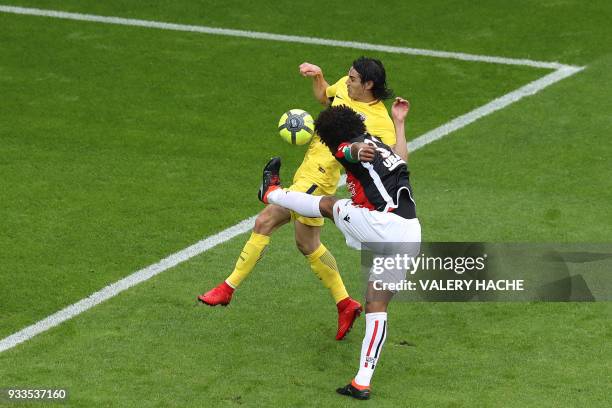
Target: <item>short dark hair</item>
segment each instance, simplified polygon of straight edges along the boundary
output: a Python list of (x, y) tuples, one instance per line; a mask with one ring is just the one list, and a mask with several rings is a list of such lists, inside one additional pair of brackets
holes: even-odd
[(379, 60), (362, 56), (354, 61), (352, 67), (361, 75), (361, 82), (364, 84), (369, 81), (373, 81), (373, 86), (372, 90), (373, 96), (377, 99), (382, 100), (391, 98), (393, 95), (393, 91), (387, 87), (386, 80), (386, 74), (385, 69), (381, 61)]
[(361, 117), (352, 109), (346, 106), (331, 106), (320, 112), (315, 122), (315, 130), (325, 145), (334, 153), (335, 153), (341, 143), (346, 142), (354, 138), (361, 136), (366, 133), (366, 127)]

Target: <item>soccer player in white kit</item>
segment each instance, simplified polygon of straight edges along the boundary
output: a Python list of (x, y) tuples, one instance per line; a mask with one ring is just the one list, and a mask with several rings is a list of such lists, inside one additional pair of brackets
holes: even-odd
[[(420, 249), (421, 233), (407, 167), (407, 147), (405, 138), (398, 138), (394, 150), (367, 132), (361, 117), (353, 110), (344, 106), (332, 106), (321, 112), (315, 123), (315, 129), (323, 142), (346, 170), (348, 187), (352, 199), (340, 199), (334, 196), (313, 196), (305, 193), (285, 190), (280, 185), (280, 158), (274, 158), (265, 166), (259, 198), (262, 202), (276, 204), (308, 217), (325, 217), (333, 220), (344, 235), (348, 247), (371, 250), (376, 257), (397, 259), (397, 255), (413, 257), (417, 256)], [(371, 268), (366, 296), (366, 332), (362, 344), (359, 369), (354, 379), (347, 385), (337, 389), (338, 393), (360, 399), (370, 399), (370, 382), (388, 332), (387, 323), (387, 306), (396, 291), (385, 289), (402, 282), (407, 272), (400, 266), (392, 266), (382, 270)], [(404, 135), (404, 122), (409, 109), (409, 103), (400, 97), (393, 102), (392, 113), (394, 124)], [(382, 286), (385, 282), (391, 286)]]

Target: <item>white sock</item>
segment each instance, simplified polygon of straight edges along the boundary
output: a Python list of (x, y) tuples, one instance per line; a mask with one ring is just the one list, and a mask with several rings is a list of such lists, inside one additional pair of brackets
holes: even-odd
[(322, 217), (319, 207), (320, 200), (322, 199), (322, 196), (315, 196), (301, 192), (289, 191), (287, 190), (277, 189), (267, 194), (267, 199), (269, 203), (278, 205), (294, 211), (303, 216), (310, 217)]
[(355, 377), (354, 381), (361, 386), (369, 386), (373, 374), (381, 354), (382, 348), (387, 336), (387, 312), (379, 312), (377, 313), (366, 313), (366, 333), (362, 343), (359, 371)]

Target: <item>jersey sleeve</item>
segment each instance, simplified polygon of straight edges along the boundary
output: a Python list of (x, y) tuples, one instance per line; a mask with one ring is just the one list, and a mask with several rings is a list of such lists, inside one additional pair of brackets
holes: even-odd
[(338, 147), (334, 153), (334, 156), (345, 168), (359, 162), (353, 156), (350, 161), (346, 156), (345, 151), (350, 148), (353, 143), (364, 142), (365, 138), (364, 136), (360, 136), (349, 141), (341, 143)]
[(345, 152), (350, 149), (351, 143), (347, 142), (346, 142), (339, 145), (335, 153), (334, 152), (334, 156), (338, 162), (340, 162), (345, 169), (353, 163), (355, 162), (354, 159), (352, 161), (348, 159)]
[(346, 82), (347, 78), (347, 76), (340, 78), (336, 83), (335, 83), (326, 88), (326, 96), (329, 98), (334, 98), (337, 92), (339, 86), (343, 86), (341, 85)]
[(345, 154), (344, 152), (345, 148), (351, 145), (351, 143), (345, 142), (339, 145), (334, 155), (336, 159), (337, 159), (342, 162), (342, 161), (346, 161)]
[(390, 118), (386, 118), (388, 119), (376, 126), (367, 130), (379, 139), (385, 144), (389, 146), (394, 146), (397, 141), (394, 124)]

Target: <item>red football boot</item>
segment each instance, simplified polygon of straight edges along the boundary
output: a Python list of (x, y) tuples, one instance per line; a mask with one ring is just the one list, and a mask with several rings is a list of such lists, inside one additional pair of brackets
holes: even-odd
[(207, 292), (203, 294), (198, 296), (199, 301), (210, 306), (214, 306), (219, 305), (226, 306), (230, 303), (234, 290), (235, 289), (230, 286), (224, 281), (220, 284), (214, 288)]
[(354, 322), (361, 313), (363, 309), (361, 304), (352, 298), (349, 297), (344, 299), (337, 304), (338, 312), (338, 328), (336, 338), (336, 340), (342, 340), (350, 330), (352, 327)]

